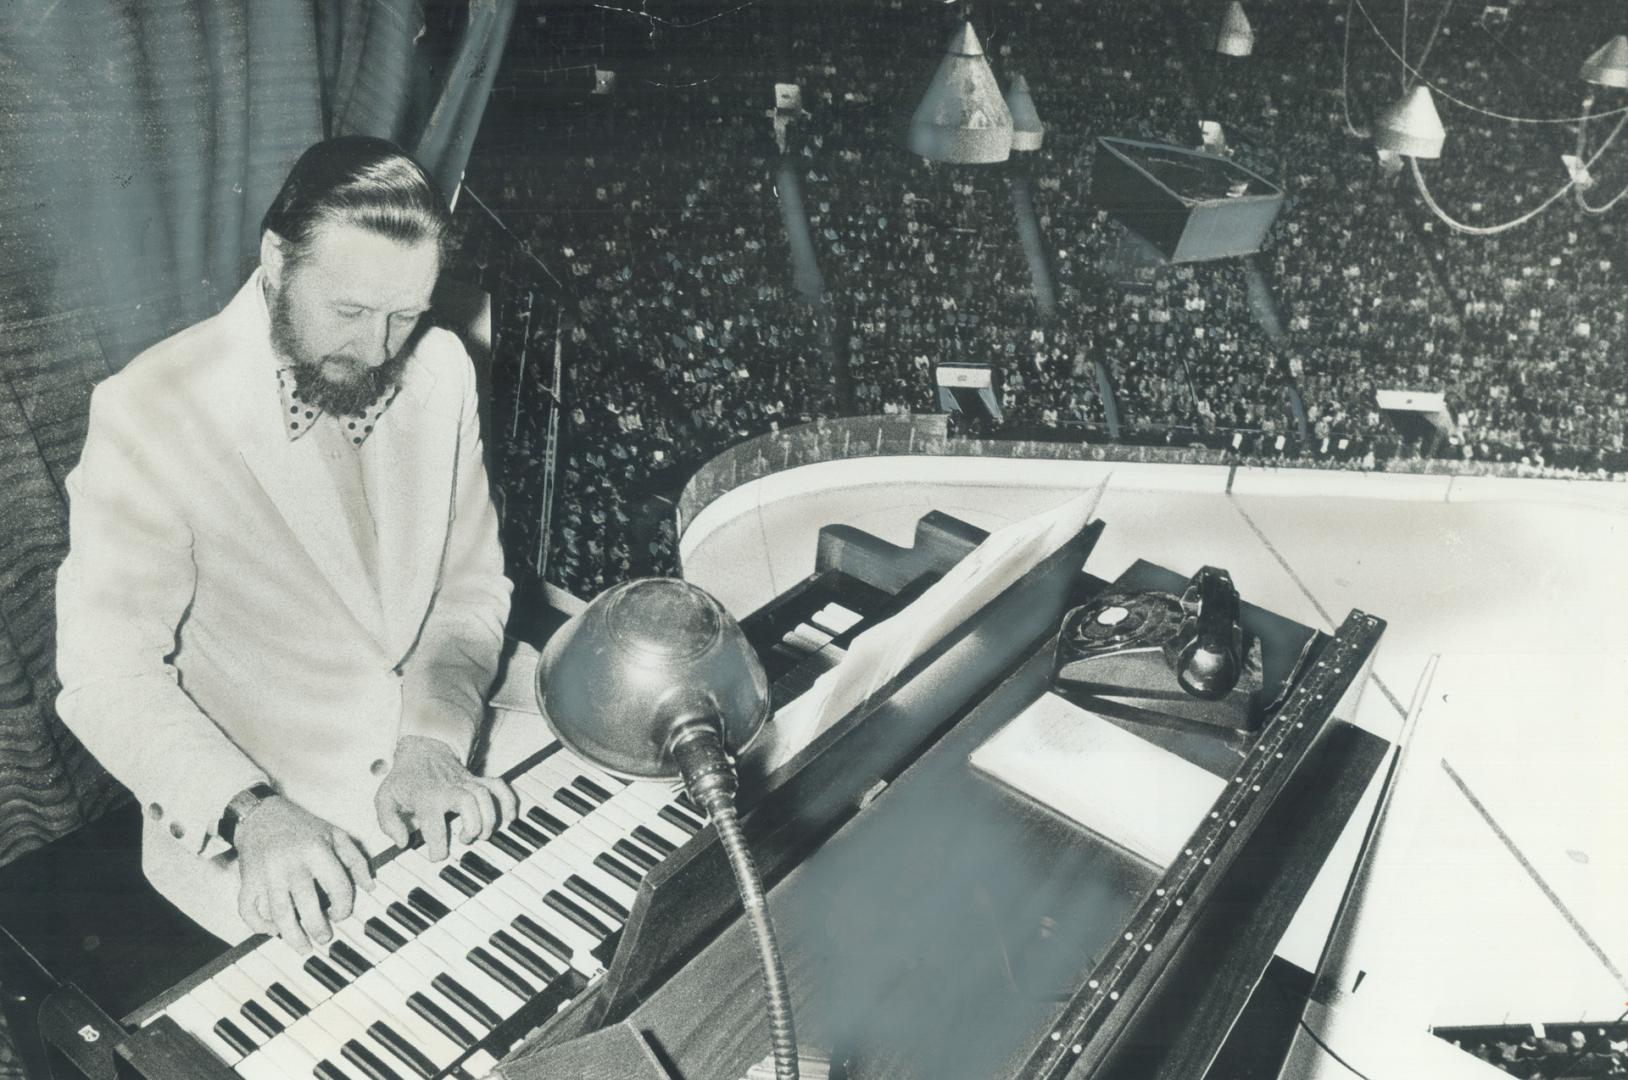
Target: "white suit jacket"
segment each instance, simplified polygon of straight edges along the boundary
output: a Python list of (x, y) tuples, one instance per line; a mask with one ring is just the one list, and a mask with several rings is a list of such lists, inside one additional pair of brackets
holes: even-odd
[(400, 734), (439, 737), (467, 757), (499, 654), (510, 597), (480, 445), (472, 364), (455, 336), (435, 328), (424, 333), (405, 371), (400, 392), (360, 448), (368, 502), (377, 527), (378, 587), (371, 585), (326, 469), (286, 435), (258, 272), (221, 313), (158, 344), (95, 388), (83, 457), (69, 476), (70, 550), (57, 584), (59, 714), (93, 754), (140, 799), (144, 814), (143, 869), (156, 888), (211, 932), (234, 942), (249, 932), (236, 913), (238, 878), (234, 855), (213, 832), (230, 797), (262, 779), (358, 839), (371, 854), (388, 845), (371, 803)]

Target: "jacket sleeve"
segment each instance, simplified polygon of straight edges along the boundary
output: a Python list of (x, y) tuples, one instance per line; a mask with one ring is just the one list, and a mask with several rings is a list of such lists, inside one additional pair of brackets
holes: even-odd
[(484, 711), (484, 698), (494, 679), (502, 646), (512, 587), (504, 572), (495, 513), (483, 460), (474, 372), (460, 345), (453, 365), (457, 371), (460, 399), (454, 481), (449, 513), (448, 534), (438, 581), (419, 640), (403, 666), (401, 734), (435, 737), (450, 745), (467, 761)]
[(57, 665), (62, 687), (57, 703), (58, 713), (94, 756), (142, 802), (145, 813), (192, 853), (212, 856), (226, 849), (213, 832), (225, 805), (238, 791), (268, 778), (185, 694), (172, 661), (195, 583), (191, 530), (162, 479), (162, 465), (174, 451), (161, 424), (140, 420), (144, 413), (112, 379), (93, 393), (87, 436), (80, 463), (68, 476), (70, 550), (57, 578)]

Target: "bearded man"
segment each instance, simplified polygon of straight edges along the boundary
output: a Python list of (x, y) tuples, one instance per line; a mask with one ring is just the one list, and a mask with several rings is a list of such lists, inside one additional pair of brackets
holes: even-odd
[(419, 829), (431, 859), (446, 858), (453, 818), (463, 843), (488, 835), (515, 812), (514, 794), (500, 781), (472, 775), (466, 766), (499, 656), (510, 598), (481, 451), (472, 363), (455, 336), (424, 321), (443, 258), (449, 210), (422, 169), (385, 140), (346, 136), (321, 142), (300, 157), (263, 220), (259, 268), (222, 312), (152, 347), (94, 390), (83, 457), (68, 478), (71, 547), (57, 584), (60, 716), (144, 807), (143, 868), (155, 887), (210, 932), (235, 942), (251, 931), (277, 933), (298, 949), (330, 940), (329, 920), (348, 917), (356, 888), (371, 888), (368, 856)]

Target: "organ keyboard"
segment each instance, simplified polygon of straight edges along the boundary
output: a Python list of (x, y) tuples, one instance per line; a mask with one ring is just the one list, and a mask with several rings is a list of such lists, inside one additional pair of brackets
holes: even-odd
[(254, 1080), (485, 1076), (524, 1009), (531, 1018), (567, 1002), (604, 969), (604, 953), (628, 916), (638, 885), (650, 869), (701, 829), (703, 823), (688, 798), (657, 782), (626, 783), (611, 777), (556, 744), (510, 777), (520, 803), (520, 815), (486, 840), (456, 848), (444, 863), (431, 863), (419, 848), (387, 853), (370, 892), (359, 892), (353, 917), (335, 923), (332, 942), (304, 956), (277, 938), (255, 941), (153, 1003), (151, 1014), (136, 1018), (142, 1028), (166, 1018), (210, 1050), (233, 1074)]

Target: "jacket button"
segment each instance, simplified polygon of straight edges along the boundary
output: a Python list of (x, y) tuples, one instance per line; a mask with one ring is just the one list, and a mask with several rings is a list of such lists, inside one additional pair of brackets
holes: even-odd
[(161, 821), (163, 817), (164, 813), (163, 807), (157, 802), (152, 802), (146, 807), (148, 816), (154, 821)]
[(169, 827), (170, 834), (177, 840), (181, 839), (184, 835), (185, 830), (179, 822), (174, 822)]
[(374, 777), (382, 777), (388, 772), (390, 765), (382, 758), (374, 761), (370, 767), (370, 771)]

